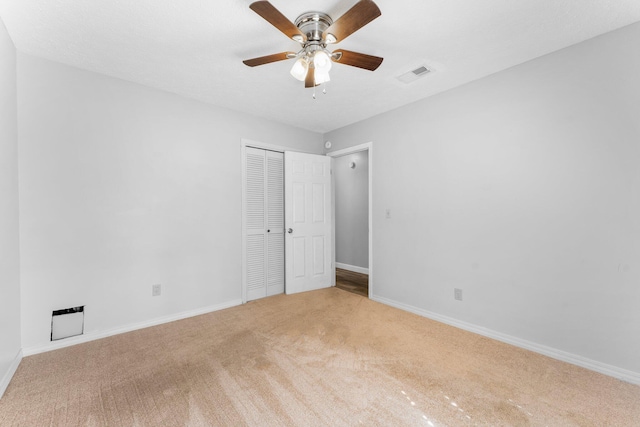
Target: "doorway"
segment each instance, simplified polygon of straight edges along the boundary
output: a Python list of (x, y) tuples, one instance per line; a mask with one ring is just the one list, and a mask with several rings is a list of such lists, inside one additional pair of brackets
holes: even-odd
[(336, 271), (336, 287), (370, 298), (373, 294), (372, 267), (372, 161), (372, 143), (367, 143), (341, 150), (327, 153), (327, 155), (334, 158), (333, 173), (334, 217), (335, 247), (334, 252)]

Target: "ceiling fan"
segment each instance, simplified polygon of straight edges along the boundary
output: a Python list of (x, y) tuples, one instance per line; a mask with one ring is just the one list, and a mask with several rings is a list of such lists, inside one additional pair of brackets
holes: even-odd
[(333, 62), (361, 68), (372, 71), (377, 70), (384, 58), (341, 49), (330, 52), (326, 46), (343, 40), (381, 15), (378, 7), (372, 0), (361, 0), (334, 22), (328, 14), (317, 12), (306, 12), (301, 15), (292, 23), (268, 1), (257, 1), (250, 4), (251, 9), (287, 36), (301, 45), (301, 49), (297, 52), (283, 52), (242, 61), (248, 66), (253, 67), (283, 60), (296, 59), (291, 71), (292, 77), (305, 82), (305, 88), (317, 86), (330, 80), (329, 71)]

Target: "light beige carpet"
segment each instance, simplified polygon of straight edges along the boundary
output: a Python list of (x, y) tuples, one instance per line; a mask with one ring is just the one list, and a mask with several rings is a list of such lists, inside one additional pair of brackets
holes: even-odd
[(473, 426), (478, 425), (531, 426), (640, 426), (640, 387), (397, 310), (335, 288), (290, 296), (275, 296), (226, 310), (24, 358), (0, 403), (0, 426), (242, 426), (405, 426)]

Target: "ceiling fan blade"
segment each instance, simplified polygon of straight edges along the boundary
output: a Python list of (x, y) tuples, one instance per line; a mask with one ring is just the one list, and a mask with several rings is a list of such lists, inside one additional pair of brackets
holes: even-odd
[(289, 59), (295, 57), (295, 53), (291, 52), (284, 52), (280, 53), (264, 56), (246, 60), (243, 61), (244, 64), (248, 66), (253, 67), (270, 63)]
[(383, 61), (383, 58), (351, 51), (345, 50), (337, 50), (332, 53), (332, 60), (337, 63), (353, 66), (372, 71), (377, 69)]
[[(381, 12), (377, 5), (371, 0), (361, 0), (357, 3), (323, 32), (323, 39), (328, 43), (335, 43), (343, 40), (353, 33), (366, 25), (381, 15)], [(334, 36), (329, 38), (329, 35)]]
[(287, 36), (297, 42), (305, 42), (307, 38), (305, 34), (301, 32), (295, 24), (294, 24), (272, 5), (267, 1), (257, 1), (252, 3), (249, 7), (255, 12)]
[(316, 86), (315, 81), (315, 69), (310, 66), (307, 71), (307, 74), (305, 80), (305, 88), (308, 88)]

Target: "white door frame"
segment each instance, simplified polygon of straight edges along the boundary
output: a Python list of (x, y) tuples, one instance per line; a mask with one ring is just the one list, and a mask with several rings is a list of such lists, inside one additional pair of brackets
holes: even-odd
[[(359, 152), (368, 151), (368, 165), (369, 169), (368, 184), (369, 195), (368, 204), (368, 256), (369, 269), (368, 288), (368, 296), (371, 300), (373, 296), (373, 234), (373, 178), (373, 143), (369, 142), (339, 150), (325, 153), (328, 156), (334, 158)], [(335, 266), (335, 243), (336, 239), (335, 234), (335, 199), (333, 205), (333, 262)], [(335, 197), (335, 175), (332, 174), (332, 197)], [(334, 278), (334, 286), (335, 284), (335, 276)]]
[(246, 183), (244, 178), (246, 174), (246, 148), (250, 147), (278, 152), (294, 151), (312, 154), (316, 154), (323, 155), (319, 153), (310, 152), (296, 148), (261, 142), (253, 140), (242, 138), (240, 154), (241, 159), (241, 180), (242, 184), (241, 203), (241, 244), (242, 248), (241, 257), (241, 298), (243, 304), (247, 302), (246, 266), (246, 258), (247, 252), (246, 241), (244, 237), (246, 233), (246, 208), (244, 198), (246, 191)]

